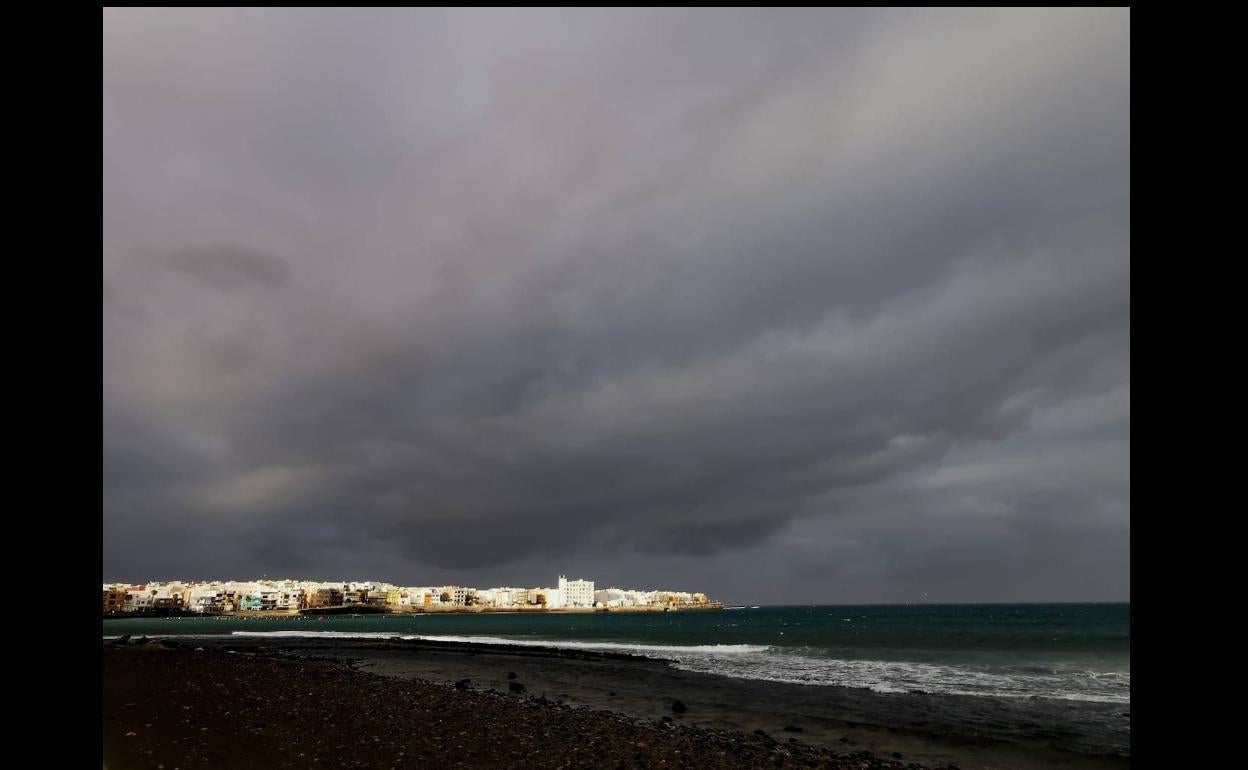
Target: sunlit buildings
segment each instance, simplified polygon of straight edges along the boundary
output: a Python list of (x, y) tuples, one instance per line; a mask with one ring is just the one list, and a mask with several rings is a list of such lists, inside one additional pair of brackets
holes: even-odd
[(238, 613), (261, 613), (294, 614), (302, 610), (356, 607), (395, 612), (480, 611), (505, 610), (617, 610), (636, 609), (663, 610), (720, 606), (703, 593), (663, 590), (637, 590), (612, 587), (596, 591), (594, 580), (571, 580), (560, 574), (555, 587), (498, 587), (479, 589), (455, 585), (407, 587), (374, 581), (319, 581), (262, 579), (246, 581), (151, 581), (145, 584), (103, 583), (102, 606), (105, 616), (126, 613), (190, 613), (214, 615)]
[(562, 596), (563, 606), (568, 608), (577, 607), (594, 607), (594, 582), (583, 580), (568, 580), (565, 576), (559, 575), (559, 590)]

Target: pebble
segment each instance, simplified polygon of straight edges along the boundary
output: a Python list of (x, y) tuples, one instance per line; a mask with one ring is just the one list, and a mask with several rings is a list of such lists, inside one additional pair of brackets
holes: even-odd
[[(118, 742), (116, 724), (105, 720), (105, 751), (116, 752), (116, 765), (164, 766), (294, 768), (316, 766), (368, 768), (439, 767), (479, 770), (489, 767), (523, 767), (529, 770), (672, 767), (741, 770), (775, 766), (837, 770), (903, 770), (917, 766), (862, 752), (846, 756), (792, 739), (783, 746), (761, 730), (751, 734), (674, 724), (673, 716), (644, 720), (609, 711), (551, 705), (544, 699), (473, 690), (463, 678), (461, 690), (429, 683), (387, 679), (334, 661), (236, 655), (217, 657), (209, 668), (185, 648), (130, 654), (105, 650), (105, 711), (115, 710), (119, 701), (143, 714), (195, 712), (194, 724), (165, 725), (173, 734), (163, 741)], [(233, 740), (232, 729), (266, 736), (260, 741)], [(294, 714), (300, 730), (266, 729), (287, 723)], [(678, 716), (688, 707), (674, 699), (671, 706)]]

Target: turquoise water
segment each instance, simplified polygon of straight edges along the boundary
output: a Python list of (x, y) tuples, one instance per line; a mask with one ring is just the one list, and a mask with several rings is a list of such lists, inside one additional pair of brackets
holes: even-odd
[(104, 619), (103, 635), (252, 635), (399, 636), (466, 641), (501, 642), (622, 651), (668, 658), (679, 668), (736, 677), (807, 684), (864, 687), (881, 692), (937, 692), (1000, 697), (1033, 697), (1124, 703), (1130, 701), (1130, 604), (838, 606), (803, 606), (726, 609), (722, 611), (651, 613), (536, 614), (530, 613), (448, 614), (261, 619), (218, 618)]

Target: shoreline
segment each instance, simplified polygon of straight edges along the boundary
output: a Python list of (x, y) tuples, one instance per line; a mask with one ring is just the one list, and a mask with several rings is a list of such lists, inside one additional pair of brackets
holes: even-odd
[[(515, 673), (529, 695), (556, 700), (578, 709), (604, 710), (653, 724), (665, 718), (692, 729), (719, 730), (742, 736), (762, 734), (799, 738), (803, 744), (838, 752), (865, 750), (887, 758), (898, 752), (905, 760), (929, 766), (954, 765), (969, 770), (996, 768), (1119, 768), (1129, 766), (1129, 755), (1068, 750), (1074, 739), (1070, 720), (1109, 713), (1114, 709), (1064, 703), (1009, 703), (983, 697), (879, 693), (855, 688), (798, 685), (691, 672), (674, 668), (667, 659), (607, 651), (433, 640), (239, 636), (220, 636), (178, 640), (105, 642), (105, 647), (196, 649), (237, 660), (272, 658), (331, 661), (393, 681), (413, 681), (451, 686), (467, 679), (463, 689), (507, 696), (512, 682), (506, 674)], [(1051, 721), (1051, 741), (1037, 742), (1034, 737), (1010, 734), (1009, 723)], [(688, 704), (688, 712), (676, 714), (669, 709), (676, 699)]]
[(643, 606), (630, 607), (572, 608), (462, 607), (401, 609), (361, 606), (361, 607), (344, 606), (291, 610), (262, 610), (215, 613), (184, 610), (123, 612), (102, 614), (102, 620), (189, 618), (286, 618), (323, 616), (398, 616), (454, 614), (564, 614), (706, 612), (727, 609), (714, 603), (711, 607), (698, 605), (657, 607)]
[(216, 647), (199, 649), (150, 643), (104, 647), (104, 754), (107, 767), (122, 770), (133, 767), (342, 768), (428, 767), (474, 769), (509, 767), (558, 770), (572, 768), (753, 770), (760, 767), (824, 768), (831, 770), (925, 770), (926, 766), (861, 751), (836, 751), (797, 740), (680, 724), (670, 715), (658, 720), (638, 719), (614, 710), (577, 707), (526, 692), (514, 680), (506, 693), (434, 681), (398, 678), (365, 671), (348, 661), (310, 657), (283, 657), (265, 649), (235, 654)]

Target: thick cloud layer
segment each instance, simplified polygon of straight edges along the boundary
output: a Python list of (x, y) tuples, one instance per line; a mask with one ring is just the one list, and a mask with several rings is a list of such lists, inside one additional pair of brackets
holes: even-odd
[(482, 10), (106, 9), (104, 16), (103, 564), (108, 579), (276, 574), (478, 584), (549, 582), (553, 573), (581, 570), (601, 583), (685, 585), (734, 600), (768, 602), (1127, 598), (1129, 562), (1129, 12), (1125, 10)]

